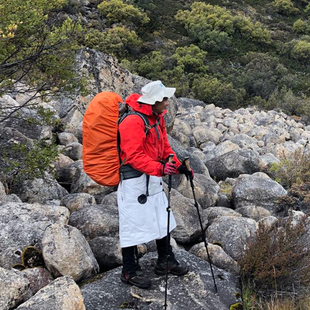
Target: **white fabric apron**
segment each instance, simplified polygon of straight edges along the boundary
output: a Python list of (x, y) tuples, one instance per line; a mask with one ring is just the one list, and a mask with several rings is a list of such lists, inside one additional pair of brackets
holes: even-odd
[[(136, 245), (148, 242), (155, 239), (161, 239), (167, 235), (167, 218), (168, 214), (167, 209), (168, 203), (166, 195), (163, 189), (163, 185), (162, 177), (150, 176), (149, 185), (149, 195), (145, 204), (140, 204), (138, 201), (138, 197), (142, 194), (146, 194), (146, 176), (144, 173), (141, 177), (124, 180), (119, 183), (118, 188), (117, 196), (119, 215), (119, 228), (120, 244), (122, 248)], [(177, 226), (171, 210), (170, 215), (170, 232)]]

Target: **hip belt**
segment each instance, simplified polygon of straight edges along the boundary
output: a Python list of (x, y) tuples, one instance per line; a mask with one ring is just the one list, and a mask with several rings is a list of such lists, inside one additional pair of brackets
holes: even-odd
[(139, 177), (143, 175), (143, 173), (133, 168), (130, 164), (125, 164), (127, 165), (122, 165), (120, 168), (120, 179), (123, 180), (134, 178), (135, 178)]

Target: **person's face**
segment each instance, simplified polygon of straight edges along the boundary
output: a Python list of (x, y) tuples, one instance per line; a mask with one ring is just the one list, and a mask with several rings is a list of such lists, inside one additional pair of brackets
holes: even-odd
[(168, 103), (169, 105), (168, 99), (167, 97), (163, 97), (165, 98), (161, 101), (156, 101), (155, 105), (152, 107), (154, 112), (159, 114), (163, 112), (167, 109)]

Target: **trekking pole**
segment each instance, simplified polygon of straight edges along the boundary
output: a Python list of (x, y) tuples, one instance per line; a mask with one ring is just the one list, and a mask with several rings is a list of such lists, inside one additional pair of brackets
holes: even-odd
[[(171, 206), (170, 201), (171, 193), (172, 181), (172, 177), (173, 176), (169, 175), (168, 180), (168, 198), (167, 217), (167, 230), (166, 249), (166, 267), (165, 286), (165, 300), (164, 309), (166, 310), (167, 308), (167, 303), (168, 285), (168, 264), (169, 254), (168, 254), (170, 246), (170, 216)], [(174, 154), (170, 154), (168, 157), (168, 161), (171, 163), (175, 163), (173, 160)]]
[[(199, 222), (200, 223), (202, 239), (203, 239), (206, 250), (207, 255), (209, 263), (212, 276), (214, 284), (215, 291), (217, 294), (217, 288), (211, 260), (208, 249), (206, 238), (204, 233), (202, 221), (199, 210), (198, 204), (196, 198), (194, 187), (193, 177), (191, 173), (190, 172), (189, 177), (191, 186), (194, 200), (195, 206), (198, 214)], [(186, 158), (184, 161), (188, 171), (189, 171), (193, 170), (190, 168), (189, 158)]]

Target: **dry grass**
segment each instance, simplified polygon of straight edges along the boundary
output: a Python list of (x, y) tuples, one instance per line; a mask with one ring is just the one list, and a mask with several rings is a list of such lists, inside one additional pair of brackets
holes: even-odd
[(267, 303), (266, 302), (265, 310), (309, 310), (310, 308), (310, 297), (308, 297), (297, 301), (293, 298), (279, 299), (274, 299)]

